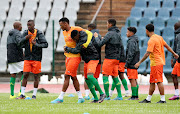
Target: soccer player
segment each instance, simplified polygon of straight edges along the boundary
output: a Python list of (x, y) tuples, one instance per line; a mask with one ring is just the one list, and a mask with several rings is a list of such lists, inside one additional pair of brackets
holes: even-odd
[[(66, 57), (65, 63), (66, 65), (65, 78), (62, 90), (58, 98), (50, 102), (53, 103), (61, 103), (63, 102), (63, 98), (66, 91), (69, 85), (69, 81), (71, 77), (71, 80), (72, 78), (73, 84), (78, 95), (78, 103), (83, 103), (85, 101), (80, 91), (79, 83), (76, 76), (77, 75), (77, 71), (79, 64), (81, 61), (80, 53), (75, 54), (71, 53), (64, 52), (64, 54)], [(73, 30), (82, 31), (82, 30), (85, 31), (88, 36), (87, 41), (83, 44), (84, 48), (87, 48), (92, 38), (92, 33), (90, 31), (82, 29), (81, 27), (70, 26), (69, 23), (69, 19), (65, 17), (64, 17), (59, 20), (59, 24), (61, 28), (63, 31), (64, 39), (66, 44), (64, 45), (68, 47), (74, 48), (76, 47), (76, 43), (71, 37), (71, 33)]]
[[(92, 43), (95, 47), (98, 53), (99, 57), (99, 62), (97, 66), (96, 71), (94, 75), (94, 77), (98, 80), (101, 69), (101, 47), (99, 47), (99, 46), (93, 36), (92, 39)], [(88, 30), (92, 32), (94, 34), (98, 34), (97, 38), (98, 37), (101, 41), (101, 34), (100, 36), (99, 31), (100, 30), (96, 29), (96, 25), (94, 24), (89, 24), (88, 26)], [(89, 95), (89, 89), (87, 84), (86, 83), (85, 81), (84, 83), (85, 93), (85, 97), (83, 97), (87, 100), (91, 99), (90, 98)], [(87, 77), (87, 65), (88, 64), (84, 63), (84, 76)], [(97, 89), (95, 87), (96, 93), (98, 93)], [(94, 100), (94, 98), (93, 98), (90, 100)]]
[[(77, 30), (73, 30), (71, 33), (71, 38), (75, 41), (76, 41), (77, 44), (75, 48), (72, 48), (66, 47), (65, 51), (73, 53), (80, 53), (85, 63), (85, 66), (87, 66), (87, 68), (85, 72), (87, 72), (87, 75), (85, 75), (85, 79), (86, 83), (90, 89), (90, 90), (94, 97), (94, 100), (90, 103), (99, 103), (103, 102), (103, 101), (106, 96), (101, 89), (96, 78), (95, 79), (95, 74), (99, 61), (99, 54), (95, 47), (92, 43), (91, 41), (87, 48), (85, 48), (81, 45), (86, 42), (87, 38), (87, 37), (86, 33), (82, 31), (78, 32)], [(100, 95), (100, 99), (99, 100), (95, 91), (95, 88), (99, 91)]]
[(111, 75), (115, 84), (118, 95), (114, 100), (123, 100), (121, 93), (121, 85), (118, 76), (118, 68), (119, 62), (120, 56), (119, 58), (120, 52), (120, 45), (122, 44), (120, 31), (116, 25), (116, 20), (114, 19), (109, 19), (107, 22), (108, 33), (105, 36), (102, 40), (99, 40), (99, 38), (95, 38), (101, 48), (104, 44), (106, 44), (105, 51), (105, 57), (102, 68), (103, 80), (104, 88), (107, 98), (106, 96), (105, 100), (110, 100), (109, 91), (109, 82), (108, 78), (110, 74)]
[(21, 95), (16, 99), (25, 99), (25, 91), (27, 83), (27, 80), (29, 76), (29, 74), (31, 71), (34, 75), (34, 89), (32, 97), (32, 99), (36, 99), (36, 95), (39, 83), (39, 75), (38, 75), (41, 71), (41, 66), (42, 52), (42, 48), (47, 48), (48, 46), (48, 44), (43, 34), (40, 30), (34, 28), (35, 25), (33, 20), (29, 20), (27, 23), (28, 30), (25, 30), (23, 33), (23, 37), (20, 42), (20, 44), (23, 44), (25, 49), (25, 54), (24, 67), (23, 71), (24, 73), (24, 77), (22, 82), (21, 91)]
[(150, 24), (146, 25), (146, 33), (150, 38), (148, 42), (148, 45), (147, 50), (145, 54), (141, 60), (135, 64), (135, 68), (138, 68), (143, 61), (147, 59), (148, 56), (150, 56), (150, 62), (151, 60), (150, 67), (151, 65), (150, 79), (150, 83), (149, 94), (145, 100), (138, 102), (141, 103), (151, 103), (151, 99), (154, 91), (155, 89), (155, 84), (157, 84), (160, 94), (161, 99), (160, 100), (160, 101), (156, 103), (166, 103), (165, 98), (164, 92), (163, 79), (163, 65), (165, 65), (165, 60), (164, 47), (166, 47), (168, 51), (172, 53), (175, 58), (178, 59), (179, 55), (175, 53), (163, 39), (162, 37), (154, 33), (154, 25)]
[(134, 66), (137, 62), (138, 62), (140, 57), (139, 42), (138, 38), (135, 34), (137, 31), (135, 27), (128, 27), (127, 30), (127, 34), (126, 32), (128, 39), (128, 41), (126, 51), (126, 62), (125, 67), (127, 70), (127, 74), (129, 81), (130, 79), (132, 94), (131, 98), (127, 99), (130, 100), (139, 100), (138, 97), (138, 89), (139, 87), (137, 83), (138, 75), (137, 67), (136, 69)]
[[(20, 22), (14, 22), (13, 27), (15, 28), (11, 30), (10, 29), (9, 34), (7, 38), (7, 56), (8, 64), (8, 68), (10, 72), (11, 77), (10, 80), (10, 88), (11, 92), (10, 99), (13, 99), (17, 97), (14, 94), (14, 89), (16, 77), (17, 73), (21, 72), (22, 75), (21, 79), (21, 83), (22, 85), (23, 73), (23, 67), (24, 63), (23, 56), (23, 51), (20, 45), (19, 44), (20, 39), (21, 41), (21, 36), (22, 36), (20, 32), (22, 30), (22, 26)], [(21, 88), (19, 93), (21, 94)]]
[[(173, 97), (169, 98), (169, 100), (174, 100), (179, 99), (179, 95), (178, 82), (177, 75), (179, 78), (180, 74), (180, 68), (179, 70), (180, 66), (180, 59), (179, 57), (177, 61), (175, 58), (176, 64), (174, 61), (174, 59), (172, 55), (172, 59), (171, 61), (172, 67), (174, 67), (172, 72), (172, 76), (175, 89), (175, 93)], [(180, 46), (179, 48), (180, 42), (180, 22), (178, 22), (174, 25), (175, 33), (175, 37), (176, 35), (174, 42), (174, 46), (173, 48), (174, 52), (178, 53), (179, 55), (180, 53)], [(173, 64), (175, 63), (175, 65)]]

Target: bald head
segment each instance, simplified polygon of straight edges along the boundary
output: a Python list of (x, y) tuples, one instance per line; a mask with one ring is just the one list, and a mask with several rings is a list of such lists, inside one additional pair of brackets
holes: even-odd
[(14, 22), (13, 26), (15, 30), (16, 29), (20, 31), (22, 30), (22, 26), (20, 22), (16, 21), (18, 22)]

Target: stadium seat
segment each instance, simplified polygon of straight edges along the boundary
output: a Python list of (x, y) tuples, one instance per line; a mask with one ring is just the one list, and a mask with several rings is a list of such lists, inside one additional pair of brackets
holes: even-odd
[(139, 27), (138, 26), (136, 35), (139, 37), (146, 37), (146, 31), (145, 27)]
[[(46, 34), (45, 35), (46, 37), (51, 37), (51, 39), (52, 39), (52, 26), (51, 27), (48, 26), (46, 30)], [(58, 39), (58, 30), (55, 29), (54, 32), (55, 37), (54, 37), (56, 41)], [(47, 39), (47, 40), (49, 40)], [(51, 41), (52, 41), (52, 40)]]
[(160, 8), (160, 0), (150, 0), (149, 3), (149, 4), (148, 8), (151, 9), (155, 9), (153, 10), (158, 11)]
[(39, 8), (43, 8), (48, 10), (49, 12), (51, 8), (51, 1), (49, 0), (40, 0), (39, 4)]
[(36, 16), (36, 19), (41, 19), (45, 21), (47, 21), (49, 18), (49, 11), (46, 9), (42, 8), (38, 8)]
[(169, 10), (165, 8), (161, 8), (158, 12), (158, 16), (156, 17), (161, 18), (165, 21), (167, 21), (169, 19), (170, 15), (170, 14)]
[[(144, 73), (146, 70), (146, 62), (145, 62), (141, 63), (141, 64), (138, 69), (138, 73)], [(141, 59), (141, 58), (140, 57), (140, 59)]]
[(0, 9), (7, 11), (9, 10), (9, 1), (7, 0), (1, 0), (0, 3)]
[[(42, 65), (41, 64), (42, 67), (41, 70), (42, 72), (50, 72), (51, 71), (51, 61), (48, 58), (42, 58)], [(43, 52), (44, 52), (44, 49)], [(46, 57), (47, 57), (47, 54)], [(45, 55), (44, 56), (45, 56)]]
[(76, 12), (79, 11), (80, 7), (79, 2), (79, 0), (68, 0), (67, 4), (67, 8), (73, 8)]
[[(58, 20), (63, 17), (63, 13), (62, 9), (57, 8), (53, 8), (51, 12), (50, 19), (48, 20), (54, 20), (52, 19), (56, 20), (60, 21)], [(59, 26), (59, 25), (58, 24), (58, 26)]]
[(69, 24), (71, 26), (75, 26), (75, 20), (72, 19), (68, 20), (70, 21)]
[(82, 0), (83, 3), (95, 3), (97, 1), (95, 0)]
[(21, 0), (12, 0), (11, 3), (11, 8), (15, 8), (17, 11), (17, 9), (21, 11), (22, 11), (23, 7), (23, 1)]
[(38, 10), (37, 9), (37, 1), (35, 0), (26, 0), (24, 10), (26, 8), (30, 8), (34, 11)]
[(163, 19), (161, 18), (155, 18), (154, 22), (153, 20), (153, 25), (154, 25), (156, 29), (163, 30), (165, 26), (165, 23)]
[(4, 48), (8, 47), (7, 46), (7, 41), (8, 31), (12, 29), (13, 28), (4, 28), (3, 30), (2, 39), (1, 37), (1, 42), (0, 46)]
[[(59, 19), (54, 19), (54, 25), (56, 31), (59, 31), (60, 30)], [(52, 28), (52, 23), (53, 19), (50, 18), (48, 24), (48, 28)]]
[(63, 12), (65, 9), (65, 4), (66, 0), (54, 0), (53, 6), (53, 10), (55, 8), (61, 9)]
[(67, 8), (65, 12), (64, 17), (67, 17), (68, 19), (76, 21), (77, 19), (77, 13), (75, 9), (73, 8)]
[(175, 8), (172, 13), (172, 18), (175, 18), (180, 19), (180, 8)]
[(156, 34), (161, 36), (161, 31), (155, 27), (154, 31), (155, 33)]
[(142, 12), (147, 6), (146, 1), (144, 0), (136, 0), (135, 5), (136, 8), (140, 8)]
[(174, 28), (174, 24), (178, 22), (180, 20), (173, 18), (169, 18), (167, 21), (167, 27), (170, 28)]
[(146, 25), (151, 23), (151, 21), (147, 18), (141, 18), (139, 22), (139, 23), (138, 27), (145, 27)]
[(6, 22), (3, 32), (6, 28), (6, 31), (8, 29), (12, 29), (13, 27), (13, 23), (16, 21), (13, 19), (7, 19)]
[(121, 35), (122, 37), (126, 37), (127, 30), (127, 26), (126, 28), (125, 26), (121, 28)]
[(0, 33), (2, 31), (4, 27), (4, 23), (2, 19), (0, 19)]
[(164, 8), (170, 11), (172, 11), (174, 8), (174, 1), (172, 0), (163, 0), (163, 3), (162, 8)]
[(151, 21), (155, 19), (156, 15), (155, 10), (151, 8), (148, 8), (144, 10), (144, 16), (142, 17), (150, 19)]
[(8, 18), (9, 19), (20, 20), (21, 17), (20, 10), (16, 8), (10, 8), (8, 15), (7, 19)]
[(0, 20), (1, 20), (5, 21), (7, 17), (6, 12), (6, 10), (5, 9), (1, 9), (0, 7)]
[(133, 27), (137, 27), (137, 22), (135, 18), (132, 18), (130, 17), (126, 19), (125, 27), (126, 25), (126, 27), (130, 26)]
[(165, 65), (163, 69), (164, 73), (171, 73), (173, 69), (171, 66), (171, 53), (168, 52), (166, 59), (165, 58), (166, 62)]
[(30, 8), (24, 8), (22, 15), (21, 21), (22, 20), (26, 20), (24, 19), (29, 20), (31, 20), (29, 19), (34, 20), (35, 16), (34, 11)]
[(35, 28), (36, 28), (44, 32), (46, 28), (46, 21), (42, 19), (35, 19)]
[(172, 41), (174, 38), (174, 29), (172, 28), (166, 27), (163, 31), (162, 37), (163, 37), (165, 41), (169, 44), (170, 42), (168, 41)]
[[(0, 72), (5, 72), (7, 68), (6, 60), (5, 60), (4, 56), (0, 56), (1, 61), (0, 62), (1, 67), (0, 68)], [(4, 50), (0, 48), (1, 52)]]
[(130, 19), (131, 18), (133, 18), (137, 20), (137, 21), (141, 19), (142, 17), (142, 12), (140, 8), (137, 8), (135, 7), (131, 9)]
[(177, 0), (176, 4), (176, 8), (180, 8), (180, 0)]
[(64, 52), (64, 47), (65, 43), (63, 33), (61, 29), (59, 40), (58, 38), (58, 42), (56, 51), (59, 52)]

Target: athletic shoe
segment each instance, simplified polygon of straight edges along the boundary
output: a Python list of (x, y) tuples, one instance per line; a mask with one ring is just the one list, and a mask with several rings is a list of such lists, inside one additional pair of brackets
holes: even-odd
[(136, 100), (136, 98), (134, 97), (130, 97), (130, 98), (126, 100)]
[(130, 92), (126, 93), (123, 97), (130, 97), (132, 95), (129, 93)]
[(110, 100), (110, 97), (107, 97), (103, 100)]
[(15, 94), (14, 96), (10, 95), (9, 99), (16, 99), (16, 98)]
[(123, 100), (123, 98), (122, 97), (118, 97), (118, 96), (112, 100)]
[(18, 98), (21, 94), (21, 93), (20, 91), (18, 94)]
[(89, 103), (98, 103), (98, 100), (94, 100)]
[(140, 103), (150, 103), (152, 102), (145, 99), (144, 100), (139, 102)]
[(84, 99), (86, 100), (90, 100), (90, 97), (89, 96), (85, 96)]
[(94, 100), (94, 97), (93, 97), (89, 100)]
[(161, 100), (156, 103), (166, 103), (166, 101), (161, 101)]
[(84, 98), (80, 98), (80, 100), (79, 98), (77, 103), (84, 103), (85, 102)]
[(21, 94), (20, 96), (15, 99), (25, 99), (26, 97), (25, 96)]
[[(101, 103), (105, 100), (106, 96), (105, 94), (101, 94), (100, 97), (100, 98), (98, 102)], [(109, 98), (110, 98), (110, 97), (109, 96)]]
[(36, 99), (36, 96), (34, 95), (33, 94), (32, 99)]
[(179, 95), (175, 95), (172, 97), (168, 99), (170, 100), (178, 100), (179, 99)]
[(63, 103), (63, 100), (61, 100), (58, 98), (50, 102), (53, 104), (62, 103)]

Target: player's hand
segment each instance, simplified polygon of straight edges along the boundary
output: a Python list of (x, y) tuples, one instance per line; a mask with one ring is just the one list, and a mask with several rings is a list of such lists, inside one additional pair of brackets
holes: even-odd
[(34, 40), (36, 39), (32, 40), (32, 44), (35, 45), (36, 44), (36, 40)]
[(28, 34), (28, 36), (27, 34), (25, 38), (27, 39), (30, 39), (32, 35)]
[(175, 53), (173, 56), (177, 59), (179, 58), (179, 55)]
[(126, 65), (124, 68), (127, 69)]
[(64, 52), (68, 51), (67, 50), (67, 46), (64, 46)]
[(172, 58), (171, 60), (171, 65), (172, 69), (174, 67), (174, 63)]
[(95, 32), (94, 35), (95, 38), (98, 37), (98, 33)]
[(135, 68), (139, 68), (140, 64), (139, 62), (134, 65)]

